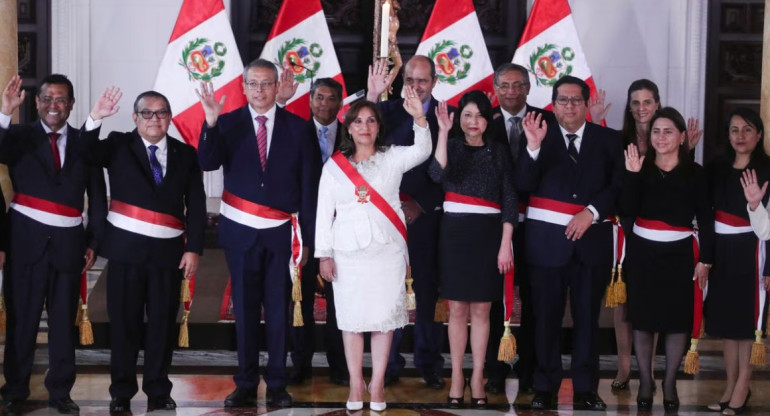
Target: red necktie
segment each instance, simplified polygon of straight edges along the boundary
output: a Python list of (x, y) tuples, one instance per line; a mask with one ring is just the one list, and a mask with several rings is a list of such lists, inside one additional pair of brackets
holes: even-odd
[(61, 171), (61, 160), (59, 151), (57, 143), (58, 138), (61, 137), (59, 133), (52, 132), (48, 134), (50, 141), (52, 153), (53, 154), (54, 166), (57, 171)]
[(267, 117), (261, 115), (256, 117), (256, 119), (259, 125), (257, 131), (256, 135), (259, 153), (261, 167), (264, 172), (266, 166), (267, 152), (267, 134), (266, 125)]

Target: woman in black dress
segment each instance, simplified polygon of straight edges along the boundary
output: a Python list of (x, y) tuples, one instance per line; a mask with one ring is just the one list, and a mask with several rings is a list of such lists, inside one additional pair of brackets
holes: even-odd
[[(637, 402), (640, 409), (650, 409), (652, 404), (653, 377), (650, 371), (654, 333), (659, 332), (665, 336), (666, 367), (663, 385), (665, 410), (678, 410), (679, 403), (676, 387), (676, 373), (682, 360), (693, 323), (693, 280), (697, 279), (700, 288), (704, 288), (713, 257), (713, 214), (708, 192), (707, 178), (704, 170), (690, 159), (686, 131), (687, 127), (680, 113), (668, 106), (658, 111), (651, 121), (650, 146), (645, 156), (640, 156), (635, 145), (631, 144), (625, 152), (626, 168), (620, 200), (620, 214), (635, 218), (633, 233), (628, 233), (626, 267), (628, 277), (628, 317), (632, 325), (634, 345), (640, 373), (640, 385)], [(699, 225), (700, 255), (696, 262), (693, 229), (694, 217)]]
[[(485, 408), (487, 401), (484, 392), (483, 370), (489, 333), (489, 314), (491, 302), (503, 298), (503, 275), (513, 268), (512, 237), (518, 214), (512, 174), (509, 149), (486, 135), (492, 115), (491, 105), (485, 94), (479, 91), (470, 91), (460, 99), (457, 114), (448, 115), (445, 102), (437, 108), (439, 130), (435, 156), (429, 167), (429, 174), (434, 181), (441, 183), (446, 193), (439, 240), (440, 295), (449, 301), (449, 325), (448, 329), (452, 367), (452, 379), (448, 400), (449, 407), (458, 407), (462, 404), (465, 381), (462, 370), (464, 354), (468, 339), (468, 320), (471, 324), (470, 339), (473, 361), (473, 371), (470, 380), (472, 407)], [(448, 139), (453, 120), (452, 138)]]
[[(760, 184), (770, 179), (770, 159), (764, 152), (761, 142), (763, 134), (763, 124), (759, 115), (750, 109), (739, 108), (731, 113), (729, 121), (729, 143), (724, 156), (713, 163), (707, 169), (715, 215), (715, 259), (709, 282), (709, 291), (705, 306), (706, 320), (706, 332), (711, 336), (723, 338), (723, 349), (727, 382), (719, 402), (709, 405), (709, 409), (733, 414), (747, 402), (752, 369), (749, 361), (758, 321), (764, 323), (764, 319), (755, 315), (755, 301), (759, 299), (762, 276), (770, 276), (770, 266), (766, 261), (762, 271), (758, 269), (758, 249), (762, 248), (767, 257), (767, 244), (762, 244), (752, 230), (746, 206), (747, 202), (740, 180), (744, 170), (751, 169), (756, 172)], [(768, 196), (764, 196), (762, 203), (766, 205)]]

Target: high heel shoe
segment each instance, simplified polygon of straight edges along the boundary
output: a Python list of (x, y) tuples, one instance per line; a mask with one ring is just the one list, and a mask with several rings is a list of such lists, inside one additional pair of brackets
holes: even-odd
[(737, 415), (741, 414), (746, 410), (747, 404), (751, 396), (751, 391), (749, 388), (749, 390), (742, 406), (738, 407), (739, 408), (730, 407), (728, 401), (728, 405), (722, 412), (723, 415)]
[[(371, 401), (370, 404), (370, 410), (377, 412), (379, 412), (383, 411), (387, 408), (387, 404), (386, 401), (379, 402)], [(371, 385), (367, 385), (367, 389), (371, 396)], [(383, 396), (384, 394), (384, 388), (383, 390)]]
[(611, 384), (611, 390), (616, 392), (619, 391), (627, 390), (630, 378), (629, 376), (625, 381), (619, 382), (621, 381), (614, 380)]
[(652, 408), (652, 404), (653, 400), (652, 397), (644, 398), (640, 396), (638, 397), (637, 398), (637, 407), (639, 411), (650, 411)]
[(678, 411), (680, 406), (680, 402), (675, 389), (675, 398), (671, 400), (665, 399), (665, 380), (661, 383), (664, 394), (664, 398), (663, 402), (664, 406), (664, 410), (667, 412), (673, 412)]
[[(486, 395), (482, 397), (478, 398), (473, 397), (473, 390), (471, 387), (471, 399), (470, 403), (472, 409), (486, 409), (488, 405), (488, 398)], [(469, 381), (468, 384), (470, 384)]]
[(729, 401), (724, 401), (726, 402), (718, 402), (708, 405), (708, 409), (712, 411), (718, 412), (722, 412), (723, 411), (728, 407), (729, 403)]
[[(360, 401), (347, 401), (346, 404), (346, 409), (350, 411), (357, 411), (362, 409), (363, 407), (363, 402), (362, 400)], [(361, 380), (361, 384), (362, 384), (360, 391), (361, 391), (361, 396), (363, 396), (363, 393), (366, 388), (366, 385), (365, 385), (363, 380)]]
[(461, 397), (451, 397), (449, 394), (447, 397), (447, 404), (450, 409), (458, 409), (462, 407), (464, 403), (464, 392), (468, 384), (468, 380), (464, 378), (463, 384), (463, 388)]

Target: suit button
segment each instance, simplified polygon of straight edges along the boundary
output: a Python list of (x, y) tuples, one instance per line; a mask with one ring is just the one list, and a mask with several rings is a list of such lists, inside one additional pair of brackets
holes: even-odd
[(573, 194), (572, 197), (573, 199), (577, 199), (577, 194)]
[(264, 187), (264, 183), (262, 183), (261, 182), (260, 187)]

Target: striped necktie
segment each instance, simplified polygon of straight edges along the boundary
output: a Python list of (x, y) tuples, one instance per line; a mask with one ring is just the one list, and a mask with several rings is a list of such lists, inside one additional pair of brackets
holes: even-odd
[(266, 166), (267, 152), (267, 131), (266, 127), (267, 117), (259, 115), (255, 118), (259, 125), (257, 131), (256, 135), (259, 153), (261, 167), (264, 172)]

